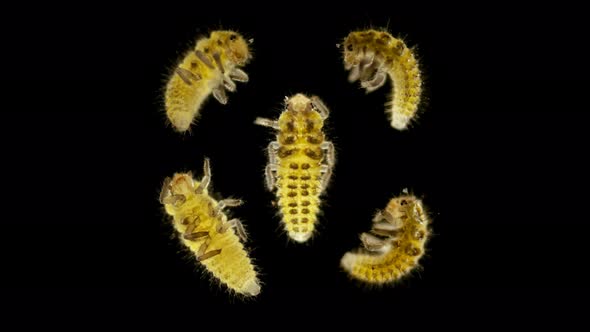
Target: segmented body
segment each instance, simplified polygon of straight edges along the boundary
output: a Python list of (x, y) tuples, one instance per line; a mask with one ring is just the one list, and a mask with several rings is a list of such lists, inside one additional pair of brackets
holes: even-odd
[(235, 92), (236, 86), (233, 80), (247, 83), (248, 77), (239, 67), (244, 66), (251, 57), (247, 42), (238, 33), (231, 31), (213, 31), (209, 38), (200, 39), (193, 50), (188, 51), (182, 60), (174, 70), (166, 86), (165, 99), (165, 104), (167, 116), (174, 128), (181, 133), (188, 130), (192, 122), (196, 119), (202, 104), (211, 93), (222, 105), (227, 103), (226, 89)]
[(394, 37), (386, 31), (379, 31), (371, 29), (367, 30), (351, 32), (346, 38), (343, 45), (345, 69), (350, 70), (350, 82), (360, 79), (361, 85), (368, 93), (382, 87), (386, 80), (386, 74), (390, 77), (393, 83), (393, 89), (390, 101), (386, 105), (386, 111), (390, 114), (391, 126), (399, 130), (405, 129), (410, 121), (416, 114), (420, 102), (422, 90), (422, 81), (419, 66), (412, 49), (408, 48), (402, 40)]
[(328, 184), (334, 162), (334, 151), (332, 143), (326, 140), (322, 129), (324, 122), (328, 115), (328, 110), (317, 97), (308, 98), (301, 93), (287, 99), (287, 109), (282, 113), (277, 121), (262, 119), (257, 119), (258, 124), (270, 126), (278, 130), (277, 140), (269, 145), (269, 162), (266, 173), (267, 185), (270, 190), (276, 189), (276, 193), (284, 227), (290, 238), (298, 242), (306, 242), (312, 235), (317, 223), (317, 217), (320, 210), (320, 196)]
[(161, 199), (167, 213), (173, 217), (173, 226), (178, 233), (182, 243), (192, 251), (203, 266), (217, 279), (235, 292), (246, 295), (258, 295), (260, 288), (255, 269), (240, 239), (245, 236), (242, 226), (236, 219), (230, 221), (222, 210), (226, 206), (236, 205), (242, 203), (236, 200), (228, 200), (216, 201), (208, 195), (207, 187), (209, 180), (208, 176), (201, 182), (194, 181), (191, 174), (177, 173), (171, 180), (167, 179), (162, 192)]
[(373, 284), (382, 284), (395, 281), (412, 271), (418, 264), (425, 251), (424, 247), (429, 235), (428, 226), (429, 222), (428, 217), (424, 211), (421, 201), (414, 196), (404, 195), (391, 200), (385, 210), (378, 213), (374, 220), (373, 228), (370, 233), (364, 233), (360, 236), (365, 247), (355, 252), (349, 252), (344, 255), (341, 261), (341, 265), (353, 278)]

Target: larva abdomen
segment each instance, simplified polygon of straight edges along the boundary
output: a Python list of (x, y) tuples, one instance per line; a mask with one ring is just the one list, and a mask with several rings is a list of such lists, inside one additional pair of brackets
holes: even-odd
[(246, 235), (240, 221), (236, 219), (229, 220), (224, 212), (225, 207), (237, 206), (241, 204), (241, 200), (231, 199), (216, 201), (208, 195), (208, 187), (211, 177), (208, 160), (206, 158), (204, 168), (204, 176), (200, 182), (194, 180), (190, 174), (184, 173), (176, 173), (173, 178), (165, 181), (160, 198), (165, 207), (166, 212), (173, 217), (173, 224), (182, 241), (195, 255), (198, 261), (215, 277), (230, 289), (240, 294), (254, 296), (260, 292), (260, 286), (255, 269), (240, 239), (245, 240)]
[(352, 82), (360, 79), (361, 85), (368, 92), (372, 92), (385, 84), (387, 75), (392, 79), (393, 89), (390, 99), (386, 104), (390, 119), (391, 126), (399, 130), (404, 130), (417, 113), (422, 91), (422, 81), (418, 63), (412, 50), (406, 46), (402, 40), (392, 36), (387, 31), (368, 30), (351, 32), (346, 38), (343, 45), (345, 69), (350, 70), (349, 80)]
[(416, 268), (420, 259), (423, 255), (429, 234), (428, 226), (429, 222), (421, 201), (414, 196), (404, 195), (391, 200), (385, 210), (381, 211), (375, 216), (372, 230), (368, 233), (362, 233), (361, 238), (364, 248), (346, 253), (341, 260), (341, 266), (354, 278), (372, 284), (382, 284), (396, 281)]

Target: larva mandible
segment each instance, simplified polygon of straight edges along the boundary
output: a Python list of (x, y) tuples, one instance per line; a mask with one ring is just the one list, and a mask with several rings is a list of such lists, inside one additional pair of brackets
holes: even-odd
[(233, 92), (237, 89), (234, 81), (247, 82), (249, 77), (240, 67), (245, 65), (252, 57), (249, 47), (250, 41), (246, 41), (238, 32), (228, 31), (213, 31), (209, 37), (198, 40), (194, 49), (187, 52), (183, 59), (174, 70), (166, 86), (165, 99), (165, 105), (167, 117), (175, 129), (180, 132), (187, 131), (197, 116), (202, 104), (211, 93), (216, 100), (225, 105), (228, 100), (226, 90)]
[(368, 233), (361, 233), (361, 238), (364, 248), (346, 253), (341, 260), (341, 267), (354, 278), (372, 284), (383, 284), (395, 281), (412, 271), (417, 265), (425, 250), (425, 243), (429, 236), (429, 222), (428, 217), (424, 210), (421, 200), (411, 195), (403, 195), (390, 200), (385, 210), (378, 212), (374, 217), (372, 230)]
[(386, 111), (389, 115), (392, 127), (399, 130), (405, 129), (412, 118), (414, 118), (420, 102), (422, 89), (422, 81), (419, 66), (412, 49), (408, 48), (402, 40), (394, 37), (385, 31), (370, 30), (352, 32), (344, 39), (343, 46), (345, 70), (350, 70), (349, 79), (350, 83), (360, 79), (361, 86), (369, 93), (383, 86), (387, 78), (387, 74), (391, 78), (393, 85), (391, 100), (386, 103)]
[(314, 231), (320, 206), (320, 195), (325, 191), (330, 179), (335, 161), (335, 153), (333, 144), (326, 140), (322, 128), (326, 119), (329, 115), (329, 111), (322, 101), (316, 96), (309, 98), (301, 93), (286, 99), (286, 108), (277, 120), (257, 118), (255, 123), (278, 130), (276, 141), (272, 141), (268, 147), (269, 162), (265, 170), (266, 183), (268, 190), (278, 189), (276, 193), (284, 227), (290, 238), (298, 242), (305, 242), (310, 238)]
[(208, 195), (208, 188), (211, 178), (211, 173), (208, 159), (204, 160), (204, 174), (200, 182), (193, 179), (192, 173), (176, 173), (172, 179), (166, 178), (160, 196), (160, 201), (165, 207), (166, 212), (173, 217), (173, 225), (180, 236), (181, 242), (195, 254), (197, 259), (209, 272), (230, 289), (238, 293), (248, 296), (257, 296), (260, 291), (260, 286), (255, 269), (249, 257), (240, 240), (246, 241), (246, 233), (239, 219), (228, 220), (223, 208), (242, 205), (242, 201), (237, 199), (225, 199), (217, 201)]

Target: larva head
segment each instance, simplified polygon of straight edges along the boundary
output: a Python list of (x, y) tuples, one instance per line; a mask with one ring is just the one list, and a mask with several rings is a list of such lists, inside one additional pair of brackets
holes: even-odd
[(220, 47), (227, 51), (226, 55), (231, 62), (241, 66), (246, 64), (251, 57), (251, 54), (249, 48), (249, 42), (244, 39), (241, 35), (233, 31), (225, 30), (221, 31), (215, 31), (211, 33), (210, 39), (212, 47)]
[(281, 115), (278, 120), (281, 130), (287, 132), (301, 132), (306, 133), (320, 130), (323, 125), (323, 120), (320, 114), (312, 102), (310, 98), (302, 94), (298, 94), (290, 98), (287, 98), (286, 103), (286, 110)]
[(182, 195), (187, 196), (193, 193), (198, 183), (195, 183), (190, 173), (176, 173), (169, 184), (170, 195)]

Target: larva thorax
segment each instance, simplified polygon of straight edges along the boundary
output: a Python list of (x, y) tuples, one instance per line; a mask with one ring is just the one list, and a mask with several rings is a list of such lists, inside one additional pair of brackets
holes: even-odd
[(351, 32), (345, 39), (343, 44), (344, 58), (345, 65), (347, 70), (351, 69), (353, 66), (361, 64), (367, 53), (373, 53), (380, 62), (390, 66), (393, 62), (395, 56), (400, 56), (406, 47), (402, 40), (392, 37), (388, 32), (373, 30), (368, 30)]
[(326, 140), (322, 130), (324, 122), (328, 115), (328, 111), (324, 104), (316, 97), (309, 98), (301, 93), (287, 99), (286, 108), (282, 113), (277, 121), (265, 119), (257, 119), (256, 123), (274, 128), (278, 130), (277, 140), (269, 144), (269, 163), (266, 168), (266, 175), (267, 185), (269, 190), (277, 189), (278, 203), (285, 228), (290, 238), (298, 242), (305, 242), (310, 238), (314, 231), (320, 204), (319, 196), (325, 188), (329, 180), (334, 162), (334, 152), (332, 143)]
[(173, 224), (175, 229), (180, 236), (181, 242), (193, 252), (199, 262), (220, 281), (236, 292), (245, 295), (258, 295), (260, 288), (255, 270), (240, 240), (246, 240), (246, 234), (241, 223), (238, 219), (229, 220), (223, 210), (225, 207), (241, 205), (242, 201), (234, 199), (225, 199), (217, 201), (210, 197), (207, 190), (210, 180), (209, 162), (205, 160), (205, 174), (200, 182), (193, 179), (191, 173), (176, 173), (172, 179), (165, 180), (160, 199), (165, 206), (166, 212), (173, 217)]

